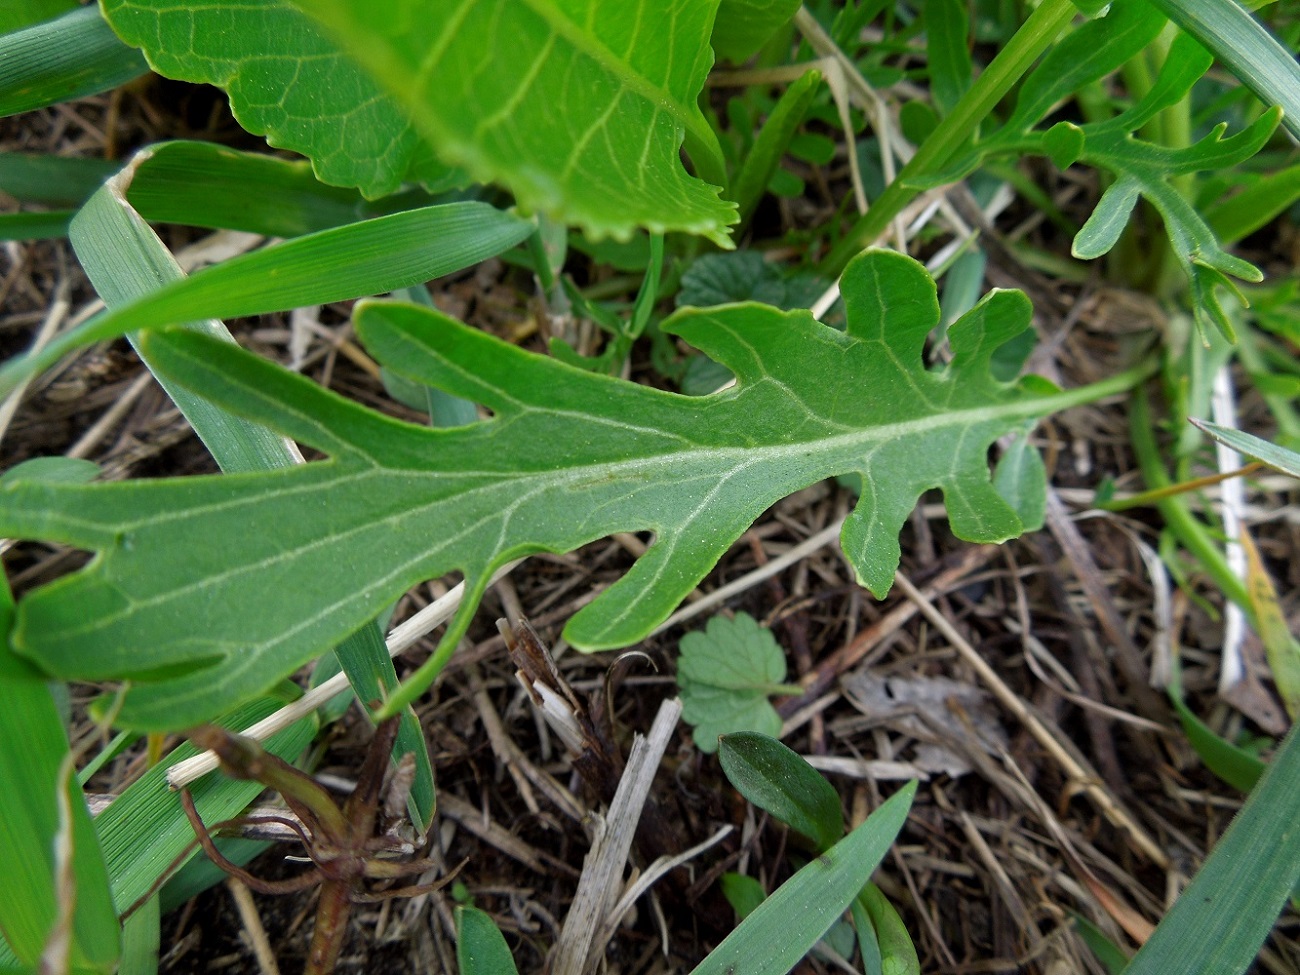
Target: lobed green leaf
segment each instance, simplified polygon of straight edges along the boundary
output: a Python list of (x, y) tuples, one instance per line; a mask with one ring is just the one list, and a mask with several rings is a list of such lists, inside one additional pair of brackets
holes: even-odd
[(319, 177), (329, 184), (358, 187), (369, 198), (390, 194), (408, 180), (440, 188), (458, 183), (458, 176), (435, 158), (396, 103), (307, 17), (281, 0), (102, 0), (104, 15), (122, 40), (143, 50), (151, 68), (164, 76), (222, 87), (227, 91), (235, 118), (249, 131), (266, 137), (270, 144), (309, 156)]
[[(48, 538), (101, 553), (87, 568), (28, 596), (20, 605), (14, 647), (53, 674), (92, 680), (132, 679), (122, 719), (150, 728), (188, 725), (267, 686), (346, 636), (412, 585), (455, 569), (466, 575), (467, 597), (439, 648), (439, 661), (455, 646), (491, 573), (506, 561), (537, 551), (564, 552), (617, 531), (653, 531), (656, 541), (626, 576), (570, 621), (565, 636), (584, 649), (620, 647), (641, 639), (677, 606), (739, 535), (772, 503), (823, 478), (857, 472), (865, 487), (841, 539), (861, 582), (883, 597), (898, 565), (900, 529), (922, 491), (942, 489), (954, 531), (965, 539), (999, 542), (1021, 531), (1021, 518), (993, 486), (986, 458), (990, 444), (1028, 419), (1130, 385), (1133, 375), (1066, 394), (999, 381), (988, 371), (995, 349), (1027, 328), (1031, 307), (1020, 292), (994, 292), (951, 327), (952, 362), (939, 373), (923, 368), (922, 348), (939, 315), (934, 283), (918, 263), (900, 255), (873, 251), (850, 265), (841, 284), (849, 319), (846, 333), (819, 324), (807, 313), (751, 304), (680, 311), (663, 325), (733, 371), (738, 387), (700, 398), (676, 395), (593, 374), (524, 352), (427, 309), (394, 303), (366, 303), (357, 314), (357, 331), (375, 357), (410, 379), (484, 405), (494, 417), (467, 427), (433, 430), (381, 417), (232, 346), (179, 330), (145, 338), (144, 348), (163, 372), (213, 401), (330, 455), (331, 460), (271, 473), (100, 485), (11, 484), (0, 487), (0, 535)], [(396, 708), (420, 689), (389, 699)]]
[(776, 736), (781, 729), (781, 720), (769, 700), (770, 694), (800, 694), (800, 687), (781, 685), (787, 673), (784, 654), (769, 630), (761, 626), (748, 614), (738, 613), (732, 620), (718, 615), (710, 619), (704, 632), (692, 631), (681, 639), (677, 674), (683, 707), (682, 718), (693, 726), (696, 745), (706, 754), (717, 750), (719, 736), (742, 731), (751, 731)]

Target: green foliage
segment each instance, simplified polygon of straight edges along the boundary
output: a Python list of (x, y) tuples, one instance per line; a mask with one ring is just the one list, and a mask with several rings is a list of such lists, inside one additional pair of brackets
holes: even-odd
[(1126, 975), (1153, 975), (1175, 971), (1205, 975), (1246, 971), (1300, 878), (1300, 834), (1293, 812), (1300, 807), (1300, 725), (1296, 725), (1276, 753), (1260, 781), (1191, 884), (1184, 891), (1125, 970)]
[(683, 231), (704, 235), (722, 246), (730, 246), (726, 226), (734, 221), (734, 206), (720, 199), (717, 188), (685, 174), (678, 155), (683, 141), (699, 174), (714, 184), (722, 183), (721, 150), (696, 102), (712, 59), (709, 41), (717, 0), (674, 0), (670, 2), (603, 0), (588, 4), (465, 4), (455, 8), (439, 0), (401, 0), (377, 18), (370, 0), (296, 0), (296, 5), (329, 28), (342, 46), (404, 107), (430, 145), (448, 162), (463, 167), (475, 179), (505, 184), (523, 206), (579, 226), (592, 235), (626, 239), (637, 226), (654, 232)]
[(312, 20), (280, 0), (249, 0), (196, 3), (185, 0), (103, 0), (103, 13), (122, 40), (143, 50), (153, 70), (168, 77), (216, 85), (227, 91), (237, 120), (251, 132), (266, 136), (270, 144), (308, 155), (322, 181), (341, 186), (357, 186), (370, 198), (393, 192), (406, 180), (441, 187), (456, 182), (457, 176), (434, 157), (400, 109)]
[(800, 0), (720, 0), (711, 39), (713, 49), (719, 57), (738, 64), (752, 56), (770, 39), (771, 35), (791, 19), (800, 6)]
[(1228, 0), (1151, 0), (1152, 4), (1201, 44), (1213, 52), (1216, 58), (1266, 105), (1277, 105), (1283, 110), (1282, 123), (1295, 139), (1300, 139), (1300, 69), (1293, 51), (1288, 50), (1247, 11), (1255, 4), (1244, 5)]
[[(724, 736), (720, 742), (720, 761), (729, 781), (750, 802), (806, 837), (823, 856), (843, 834), (839, 798), (828, 782), (801, 757), (774, 739), (758, 733), (743, 732)], [(919, 963), (914, 945), (895, 909), (874, 884), (865, 881), (849, 906), (866, 972), (894, 975), (919, 975)], [(761, 885), (747, 877), (732, 875), (723, 878), (723, 889), (731, 905), (743, 919), (755, 912), (764, 895)], [(907, 785), (903, 791), (915, 790), (915, 781)]]
[(1300, 453), (1271, 443), (1263, 439), (1238, 430), (1226, 428), (1210, 422), (1197, 420), (1196, 425), (1216, 439), (1246, 456), (1264, 463), (1278, 471), (1300, 479)]
[(748, 222), (761, 196), (776, 173), (782, 156), (790, 146), (802, 121), (819, 89), (822, 78), (820, 72), (811, 69), (789, 86), (776, 103), (728, 187), (729, 197), (737, 202), (739, 219), (742, 225)]
[[(0, 885), (0, 928), (19, 961), (34, 968), (66, 911), (72, 911), (70, 936), (73, 962), (106, 970), (118, 956), (119, 928), (104, 861), (83, 795), (78, 787), (60, 712), (44, 677), (0, 642), (0, 763), (0, 862), (5, 865), (6, 881)], [(0, 579), (0, 634), (8, 631), (12, 618), (12, 601), (6, 580)], [(59, 843), (69, 846), (68, 878), (61, 877), (56, 847)]]
[(883, 975), (920, 975), (921, 969), (916, 948), (897, 911), (875, 884), (867, 883), (851, 906), (854, 925), (859, 934), (859, 942), (864, 958), (865, 972), (877, 971)]
[(6, 33), (57, 17), (77, 6), (77, 0), (11, 0), (0, 11), (0, 34)]
[(0, 34), (0, 117), (17, 114), (72, 98), (83, 97), (113, 88), (144, 73), (148, 68), (137, 52), (123, 44), (104, 21), (96, 5), (74, 9), (53, 20), (16, 30), (17, 23), (4, 24), (15, 14), (22, 16), (24, 3), (13, 9), (8, 2), (0, 11), (0, 31), (14, 31)]
[(457, 941), (457, 963), (461, 975), (517, 975), (517, 970), (504, 939), (488, 914), (471, 906), (456, 907)]
[(739, 732), (724, 736), (720, 743), (720, 759), (723, 769), (732, 785), (755, 806), (769, 813), (811, 841), (818, 851), (827, 849), (843, 835), (843, 826), (839, 798), (828, 782), (797, 754), (771, 737), (756, 732)]
[[(375, 356), (406, 377), (486, 405), (495, 419), (452, 431), (420, 429), (380, 417), (235, 348), (185, 332), (165, 332), (142, 343), (160, 371), (218, 404), (328, 453), (332, 460), (264, 474), (103, 485), (12, 484), (0, 489), (0, 532), (54, 539), (102, 553), (88, 568), (20, 602), (15, 648), (61, 679), (131, 679), (122, 718), (145, 728), (186, 725), (270, 685), (354, 630), (412, 584), (457, 568), (465, 573), (469, 593), (439, 650), (450, 654), (494, 568), (533, 550), (566, 551), (615, 531), (654, 530), (657, 542), (626, 576), (568, 623), (567, 637), (584, 649), (616, 648), (643, 638), (692, 589), (736, 537), (771, 503), (819, 479), (856, 471), (867, 485), (843, 532), (843, 547), (863, 583), (880, 596), (889, 590), (899, 557), (898, 532), (920, 493), (942, 488), (954, 531), (963, 538), (997, 542), (1020, 532), (1021, 518), (993, 487), (985, 460), (989, 443), (1029, 418), (1089, 398), (1104, 387), (1064, 392), (992, 379), (987, 368), (995, 349), (1028, 325), (1028, 301), (1018, 292), (994, 292), (952, 327), (953, 362), (941, 373), (922, 369), (920, 348), (939, 316), (934, 286), (918, 263), (896, 254), (872, 253), (855, 262), (841, 282), (850, 320), (845, 334), (818, 324), (807, 314), (754, 305), (680, 311), (665, 326), (734, 371), (739, 387), (706, 398), (677, 396), (580, 371), (522, 352), (424, 308), (370, 303), (357, 314), (357, 331)], [(274, 533), (247, 532), (248, 524), (276, 525)]]
[(800, 694), (800, 687), (781, 684), (787, 674), (784, 654), (771, 633), (746, 614), (738, 613), (732, 620), (719, 616), (710, 619), (705, 632), (693, 631), (681, 639), (678, 663), (678, 683), (683, 706), (683, 719), (693, 726), (696, 745), (706, 754), (717, 750), (719, 736), (746, 730), (776, 736), (782, 722), (768, 699), (771, 694)]
[(1007, 123), (932, 176), (914, 180), (915, 185), (941, 185), (968, 174), (987, 159), (1003, 154), (1042, 153), (1063, 169), (1079, 161), (1111, 172), (1115, 178), (1074, 240), (1073, 254), (1089, 260), (1109, 253), (1129, 223), (1139, 196), (1149, 201), (1162, 218), (1176, 260), (1189, 279), (1198, 325), (1214, 327), (1230, 338), (1234, 331), (1219, 301), (1218, 288), (1236, 289), (1229, 276), (1248, 281), (1261, 280), (1260, 270), (1223, 250), (1206, 221), (1171, 182), (1181, 176), (1233, 166), (1253, 156), (1269, 141), (1281, 114), (1270, 109), (1236, 135), (1224, 139), (1225, 122), (1194, 144), (1183, 147), (1162, 146), (1140, 139), (1134, 134), (1162, 112), (1186, 98), (1193, 84), (1208, 70), (1213, 59), (1190, 36), (1175, 38), (1152, 86), (1140, 100), (1112, 118), (1081, 124), (1063, 121), (1045, 130), (1031, 131), (1058, 102), (1119, 68), (1149, 45), (1165, 24), (1164, 16), (1143, 0), (1120, 0), (1105, 17), (1084, 25), (1056, 46), (1026, 79)]
[(861, 825), (801, 869), (751, 913), (690, 975), (724, 975), (740, 971), (757, 975), (780, 975), (789, 971), (824, 934), (858, 894), (902, 828), (916, 790), (916, 782), (909, 783), (892, 796)]
[[(0, 12), (0, 116), (107, 89), (146, 70), (136, 45), (162, 74), (222, 85), (244, 126), (310, 158), (304, 163), (188, 142), (151, 147), (100, 190), (114, 166), (64, 159), (0, 156), (0, 189), (30, 209), (0, 215), (0, 238), (69, 236), (110, 312), (0, 373), (2, 392), (82, 343), (128, 334), (230, 476), (99, 485), (87, 464), (41, 459), (0, 475), (0, 533), (63, 542), (95, 552), (86, 568), (24, 598), (0, 661), (3, 778), (0, 921), (17, 958), (0, 948), (0, 968), (34, 964), (73, 889), (52, 870), (52, 841), (71, 838), (76, 880), (73, 969), (110, 966), (120, 944), (116, 913), (149, 893), (191, 836), (158, 767), (92, 822), (72, 785), (56, 678), (130, 682), (121, 723), (170, 730), (222, 711), (240, 726), (279, 703), (257, 694), (313, 657), (342, 662), (357, 696), (393, 716), (427, 687), (459, 641), (494, 568), (524, 553), (565, 551), (615, 531), (651, 531), (656, 541), (626, 577), (571, 621), (567, 637), (584, 649), (625, 645), (652, 630), (768, 505), (827, 476), (848, 475), (864, 486), (841, 540), (859, 581), (883, 596), (899, 561), (898, 532), (921, 492), (940, 488), (959, 537), (994, 542), (1043, 524), (1046, 471), (1028, 436), (1043, 414), (1132, 386), (1141, 369), (1068, 394), (1019, 375), (1030, 308), (1019, 292), (997, 292), (980, 301), (985, 257), (972, 251), (948, 277), (942, 330), (932, 280), (907, 257), (856, 253), (879, 238), (919, 191), (1028, 154), (1104, 170), (1099, 202), (1072, 242), (1076, 258), (1111, 255), (1115, 274), (1167, 298), (1182, 271), (1201, 331), (1241, 332), (1240, 360), (1289, 445), (1297, 437), (1294, 279), (1251, 290), (1260, 271), (1225, 249), (1295, 205), (1300, 169), (1284, 150), (1263, 154), (1280, 123), (1300, 135), (1300, 70), (1290, 52), (1232, 0), (1042, 0), (1019, 25), (1013, 8), (930, 0), (915, 16), (881, 0), (810, 7), (844, 52), (849, 84), (912, 84), (900, 121), (919, 148), (898, 178), (886, 182), (880, 140), (858, 142), (873, 205), (843, 236), (833, 220), (774, 247), (827, 245), (826, 272), (844, 269), (845, 330), (814, 322), (804, 310), (830, 283), (766, 263), (757, 250), (722, 256), (670, 232), (694, 234), (719, 247), (768, 227), (747, 225), (764, 193), (813, 194), (780, 160), (835, 167), (839, 120), (815, 71), (796, 79), (778, 48), (798, 4), (789, 0), (603, 0), (449, 5), (438, 0), (396, 0), (379, 16), (367, 0), (108, 0), (77, 9), (73, 0), (14, 0)], [(758, 734), (724, 738), (722, 766), (744, 794), (824, 852), (767, 901), (750, 877), (725, 882), (746, 920), (697, 972), (785, 972), (849, 906), (867, 972), (917, 973), (917, 954), (895, 910), (866, 879), (901, 827), (912, 785), (844, 840), (836, 792), (788, 748)], [(427, 303), (424, 281), (512, 247), (529, 235), (548, 312), (570, 308), (612, 333), (601, 356), (534, 357), (422, 307), (363, 303), (355, 327), (394, 389), (446, 426), (435, 431), (382, 418), (233, 348), (217, 319), (398, 290)], [(1291, 735), (1211, 860), (1129, 971), (1243, 971), (1296, 879), (1297, 750)], [(779, 729), (768, 699), (785, 675), (779, 647), (746, 616), (685, 637), (679, 669), (687, 712), (703, 748), (737, 720)], [(453, 570), (465, 574), (468, 596), (432, 658), (400, 689), (375, 620), (408, 586)], [(1268, 644), (1279, 688), (1296, 707), (1295, 646), (1257, 565), (1246, 586), (1227, 569), (1214, 532), (1178, 498), (1164, 497), (1159, 511), (1228, 597), (1241, 601)], [(183, 280), (146, 220), (235, 228), (295, 239)], [(728, 100), (722, 146), (703, 87), (714, 55), (741, 62), (760, 49), (774, 80)], [(1246, 790), (1264, 766), (1202, 725), (1175, 693), (1172, 700), (1189, 740), (1212, 769)], [(505, 941), (482, 911), (457, 912), (463, 971), (513, 972)], [(1222, 344), (1169, 367), (1175, 416), (1198, 415), (1209, 372), (1231, 361)], [(120, 935), (123, 972), (156, 966), (159, 898), (151, 895)], [(648, 328), (657, 360), (690, 398), (612, 379)], [(1134, 447), (1152, 488), (1169, 482), (1145, 393), (1134, 399)], [(398, 748), (418, 756), (412, 817), (427, 824), (435, 795), (423, 734), (408, 711)], [(257, 786), (210, 779), (194, 789), (208, 820), (236, 814)], [(590, 256), (597, 289), (610, 266), (636, 276), (597, 297), (565, 278), (566, 241)], [(431, 195), (473, 180), (497, 185), (530, 217)], [(1242, 433), (1205, 426), (1236, 449), (1296, 475), (1298, 456)], [(1177, 442), (1175, 475), (1183, 481), (1201, 443), (1190, 429)], [(683, 269), (677, 313), (658, 330), (653, 311)], [(1047, 196), (1006, 162), (998, 172), (1036, 206)], [(296, 755), (316, 729), (305, 720), (271, 745)], [(1225, 71), (1203, 80), (1214, 59), (1246, 86), (1210, 103)], [(293, 468), (287, 435), (329, 457)], [(1171, 249), (1137, 241), (1155, 211)], [(85, 769), (87, 776), (132, 740), (123, 734)], [(630, 317), (615, 303), (643, 281)], [(878, 18), (883, 39), (863, 44), (863, 28)], [(1224, 291), (1252, 297), (1249, 316)], [(1010, 117), (990, 122), (1015, 91)]]

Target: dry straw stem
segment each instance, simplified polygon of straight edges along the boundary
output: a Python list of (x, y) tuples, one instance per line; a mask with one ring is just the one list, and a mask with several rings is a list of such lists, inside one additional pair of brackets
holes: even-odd
[(594, 842), (584, 862), (583, 872), (549, 968), (552, 975), (585, 975), (590, 957), (603, 951), (603, 943), (597, 944), (597, 934), (606, 929), (605, 922), (609, 919), (637, 826), (658, 766), (680, 716), (682, 705), (676, 698), (663, 701), (648, 736), (636, 735), (630, 750), (625, 772), (607, 815), (595, 821), (593, 830)]
[(895, 584), (915, 603), (922, 614), (942, 633), (1005, 707), (1021, 722), (1035, 739), (1061, 767), (1069, 780), (1087, 794), (1111, 823), (1125, 832), (1149, 860), (1162, 868), (1169, 868), (1169, 857), (1142, 828), (1101, 785), (1069, 752), (1033, 714), (1020, 698), (1003, 682), (996, 672), (956, 629), (900, 571), (895, 576)]

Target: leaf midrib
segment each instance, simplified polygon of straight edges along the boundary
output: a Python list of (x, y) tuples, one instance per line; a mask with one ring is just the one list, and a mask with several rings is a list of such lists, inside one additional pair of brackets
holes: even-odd
[[(710, 465), (729, 457), (736, 462), (717, 469), (712, 478), (719, 487), (743, 469), (796, 458), (805, 466), (814, 454), (833, 457), (855, 452), (866, 454), (878, 444), (948, 427), (969, 428), (988, 421), (1036, 416), (1053, 410), (1053, 404), (1078, 399), (1069, 391), (1055, 395), (928, 416), (831, 437), (819, 437), (785, 444), (754, 447), (707, 447), (615, 462), (601, 462), (549, 471), (514, 474), (491, 471), (481, 474), (490, 481), (454, 495), (461, 502), (479, 492), (498, 491), (513, 482), (540, 481), (506, 508), (491, 513), (401, 563), (381, 579), (371, 580), (366, 588), (387, 584), (430, 556), (498, 519), (508, 519), (536, 495), (618, 472), (615, 481), (630, 479), (631, 475), (669, 465), (678, 470)], [(102, 615), (81, 627), (61, 630), (63, 640), (98, 630), (132, 614), (279, 564), (303, 558), (314, 549), (326, 550), (386, 522), (399, 523), (448, 502), (447, 497), (438, 497), (394, 515), (366, 519), (346, 528), (281, 551), (271, 557), (252, 561), (142, 600), (124, 595), (129, 604), (117, 613)], [(123, 532), (156, 527), (169, 522), (219, 514), (225, 509), (248, 506), (256, 501), (245, 496), (120, 525)], [(380, 467), (369, 467), (334, 478), (286, 488), (280, 497), (319, 492), (354, 480), (394, 473), (437, 474), (442, 472)], [(662, 534), (657, 543), (673, 546), (700, 509), (698, 505)], [(311, 619), (300, 620), (293, 633), (336, 609), (332, 606)], [(475, 477), (475, 472), (447, 472), (457, 477)], [(818, 479), (818, 472), (808, 471), (809, 478)]]

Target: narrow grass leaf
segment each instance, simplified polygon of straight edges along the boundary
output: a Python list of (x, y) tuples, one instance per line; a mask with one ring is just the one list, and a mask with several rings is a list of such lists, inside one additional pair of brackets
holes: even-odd
[(855, 898), (888, 851), (903, 826), (917, 787), (912, 781), (897, 792), (856, 829), (800, 870), (747, 917), (694, 971), (691, 975), (785, 975), (811, 949)]
[(1240, 453), (1293, 477), (1300, 478), (1300, 453), (1293, 451), (1239, 430), (1221, 426), (1212, 422), (1193, 418), (1192, 423), (1216, 439)]
[(461, 975), (517, 975), (518, 971), (511, 956), (504, 938), (488, 914), (471, 906), (458, 906), (455, 913), (457, 928), (457, 963)]
[(430, 205), (434, 199), (418, 189), (371, 202), (355, 190), (326, 185), (314, 176), (310, 163), (232, 149), (207, 142), (178, 141), (154, 145), (144, 150), (134, 164), (136, 170), (126, 195), (131, 205), (148, 221), (191, 226), (234, 229), (276, 237), (296, 237), (388, 213)]
[(1300, 139), (1300, 68), (1293, 52), (1289, 51), (1255, 18), (1236, 0), (1151, 0), (1152, 5), (1214, 54), (1224, 66), (1244, 84), (1267, 106), (1278, 105), (1284, 110), (1282, 123), (1295, 139)]
[(1118, 946), (1098, 927), (1082, 915), (1072, 912), (1075, 927), (1084, 943), (1089, 947), (1111, 975), (1122, 975), (1129, 962), (1129, 956)]
[(1244, 793), (1249, 792), (1258, 781), (1266, 766), (1258, 757), (1230, 743), (1214, 732), (1191, 711), (1179, 695), (1171, 694), (1171, 700), (1189, 742), (1208, 769), (1225, 782)]
[[(201, 319), (247, 316), (382, 293), (434, 278), (493, 256), (523, 240), (531, 231), (532, 223), (478, 202), (465, 202), (401, 212), (315, 233), (233, 259), (171, 283), (113, 310), (54, 340), (38, 354), (7, 364), (0, 372), (0, 396), (12, 390), (20, 380), (51, 365), (75, 347), (142, 329)], [(87, 225), (82, 246), (99, 247), (101, 224), (112, 225), (99, 209), (115, 205), (106, 198), (98, 209), (85, 211), (77, 220)], [(131, 167), (100, 193), (123, 197), (129, 189)], [(133, 235), (152, 234), (142, 220)]]
[(156, 895), (147, 900), (123, 925), (122, 955), (117, 975), (156, 975), (159, 965), (161, 936), (160, 925), (160, 897)]
[(729, 195), (737, 204), (741, 225), (748, 221), (770, 181), (820, 87), (822, 77), (819, 71), (810, 70), (790, 85), (782, 95), (756, 136), (752, 149), (746, 156), (729, 189)]
[(0, 118), (112, 89), (146, 72), (148, 68), (140, 54), (123, 43), (103, 19), (97, 3), (71, 11), (55, 19), (0, 36)]
[(1199, 871), (1125, 971), (1125, 975), (1234, 975), (1247, 971), (1300, 877), (1300, 725), (1295, 726), (1274, 756), (1257, 786)]
[(7, 33), (54, 18), (78, 6), (78, 0), (7, 0), (6, 6), (0, 8), (0, 34)]
[(58, 211), (26, 212), (0, 214), (0, 241), (28, 241), (57, 239), (67, 237), (69, 225), (77, 212), (72, 210), (56, 210)]
[(969, 19), (965, 5), (957, 0), (929, 0), (924, 8), (927, 45), (927, 64), (929, 68), (933, 100), (942, 115), (948, 115), (972, 84), (972, 63), (968, 44)]
[(1204, 214), (1206, 221), (1220, 240), (1225, 243), (1235, 242), (1265, 226), (1300, 200), (1300, 165), (1293, 165), (1276, 172), (1253, 174), (1244, 189), (1227, 198), (1205, 205)]
[[(0, 874), (0, 928), (18, 960), (27, 965), (36, 965), (58, 916), (64, 892), (59, 891), (55, 877), (54, 842), (60, 830), (57, 789), (66, 788), (71, 810), (72, 867), (76, 885), (73, 921), (73, 964), (88, 964), (103, 968), (112, 964), (119, 951), (119, 927), (109, 887), (108, 875), (87, 807), (74, 777), (60, 786), (69, 746), (62, 720), (45, 678), (13, 654), (6, 640), (0, 642), (0, 778)], [(6, 581), (0, 577), (0, 633), (7, 634), (12, 622), (13, 604)]]
[(1278, 594), (1249, 532), (1243, 528), (1239, 539), (1247, 558), (1246, 581), (1254, 614), (1254, 625), (1263, 645), (1276, 688), (1286, 710), (1292, 721), (1300, 721), (1300, 644), (1291, 635), (1287, 620), (1278, 599)]
[[(125, 180), (115, 177), (98, 190), (81, 210), (72, 227), (71, 242), (86, 273), (111, 311), (149, 302), (161, 287), (184, 287), (188, 280), (159, 238), (121, 196)], [(159, 381), (224, 471), (266, 470), (291, 465), (295, 454), (287, 441), (270, 430), (211, 404), (204, 396), (159, 376)], [(193, 321), (188, 327), (233, 343), (233, 338), (221, 321)], [(152, 369), (149, 353), (141, 353), (144, 363)]]
[(883, 959), (879, 942), (871, 919), (858, 896), (850, 903), (850, 912), (859, 948), (863, 975), (884, 975)]
[(4, 152), (0, 154), (0, 189), (22, 203), (35, 203), (55, 207), (80, 207), (98, 187), (121, 168), (121, 164), (99, 159)]
[(844, 828), (838, 795), (826, 779), (797, 754), (774, 738), (754, 732), (740, 732), (723, 736), (720, 742), (719, 757), (724, 772), (733, 786), (751, 803), (811, 840), (819, 851), (827, 849), (841, 838)]
[[(195, 747), (185, 742), (117, 797), (94, 821), (109, 872), (113, 895), (119, 911), (125, 911), (149, 890), (181, 854), (193, 843), (194, 833), (180, 805), (179, 796), (167, 786), (166, 771), (172, 764), (197, 754)], [(189, 787), (202, 818), (207, 824), (235, 817), (264, 789), (256, 781), (238, 781), (213, 773)], [(311, 740), (317, 727), (314, 718), (308, 717), (271, 737), (262, 747), (288, 761), (295, 760)], [(279, 698), (257, 698), (223, 716), (218, 723), (225, 727), (242, 729), (266, 717), (284, 703)], [(197, 846), (188, 855), (193, 856)]]
[[(400, 683), (379, 626), (372, 622), (339, 644), (334, 652), (359, 700), (367, 703), (384, 700), (395, 691)], [(427, 829), (433, 817), (436, 802), (433, 773), (423, 729), (413, 710), (408, 708), (402, 715), (393, 752), (395, 759), (410, 752), (417, 764), (408, 803), (413, 823), (421, 834)]]

